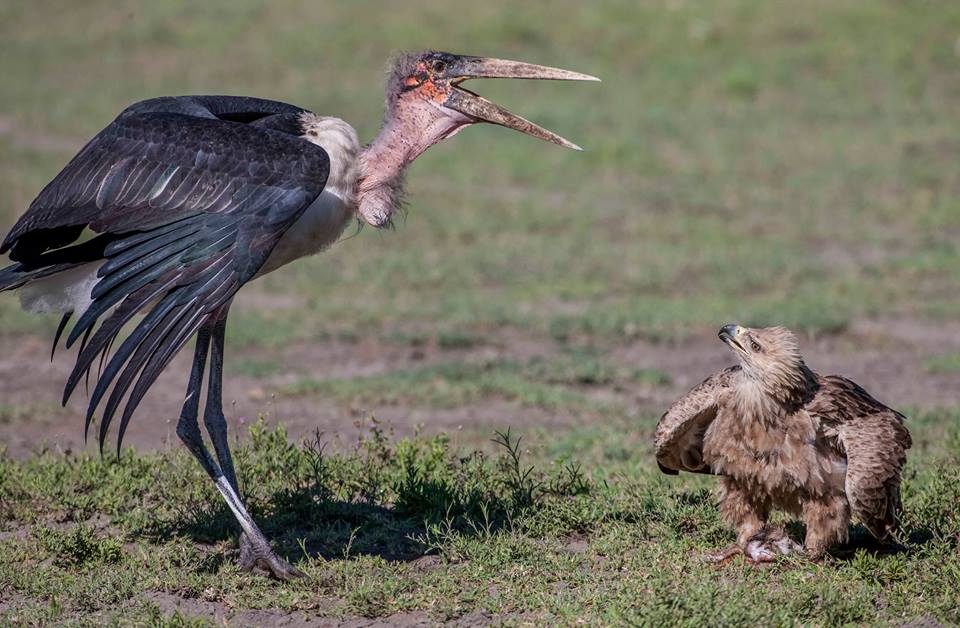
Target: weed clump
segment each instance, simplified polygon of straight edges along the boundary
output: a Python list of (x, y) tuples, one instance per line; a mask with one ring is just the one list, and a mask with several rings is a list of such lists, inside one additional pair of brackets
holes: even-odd
[(45, 526), (39, 526), (32, 531), (33, 539), (44, 552), (53, 557), (55, 564), (64, 567), (77, 567), (92, 564), (107, 564), (119, 562), (122, 557), (122, 542), (117, 538), (109, 536), (100, 537), (92, 526), (80, 523), (67, 530), (59, 530)]

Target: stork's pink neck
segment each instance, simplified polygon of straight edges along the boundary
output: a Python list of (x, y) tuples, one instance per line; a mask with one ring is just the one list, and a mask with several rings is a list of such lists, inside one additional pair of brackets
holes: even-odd
[(403, 193), (403, 177), (406, 167), (428, 148), (443, 139), (451, 136), (472, 121), (461, 114), (427, 104), (421, 106), (395, 107), (389, 112), (384, 126), (374, 140), (361, 152), (359, 160), (360, 172), (356, 188), (357, 210), (363, 220), (375, 226), (385, 226), (402, 203)]

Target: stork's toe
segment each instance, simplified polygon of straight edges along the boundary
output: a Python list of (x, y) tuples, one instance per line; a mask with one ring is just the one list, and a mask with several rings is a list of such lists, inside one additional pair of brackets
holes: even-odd
[(239, 566), (245, 571), (253, 571), (274, 577), (279, 580), (286, 581), (306, 577), (306, 574), (278, 556), (269, 547), (265, 541), (261, 543), (253, 540), (244, 532), (240, 535), (239, 544), (240, 549)]

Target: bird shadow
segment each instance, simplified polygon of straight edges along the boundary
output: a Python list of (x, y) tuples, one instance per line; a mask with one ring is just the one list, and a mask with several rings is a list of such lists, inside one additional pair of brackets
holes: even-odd
[[(346, 467), (328, 464), (320, 433), (302, 449), (306, 465), (286, 475), (281, 487), (275, 482), (251, 482), (244, 500), (252, 518), (271, 542), (276, 553), (292, 563), (304, 558), (347, 559), (359, 556), (373, 556), (392, 561), (414, 561), (426, 555), (440, 553), (444, 542), (454, 535), (463, 538), (487, 538), (509, 528), (520, 514), (544, 506), (541, 496), (574, 496), (590, 489), (577, 465), (567, 465), (556, 477), (542, 478), (521, 462), (520, 438), (513, 438), (507, 429), (492, 440), (504, 450), (492, 471), (480, 453), (454, 459), (446, 455), (445, 446), (404, 451), (403, 468), (397, 468), (400, 455), (388, 447), (382, 431), (376, 430), (361, 445), (363, 453), (347, 460)], [(170, 515), (147, 522), (134, 534), (161, 542), (187, 537), (202, 547), (216, 545), (221, 555), (225, 540), (236, 544), (239, 528), (226, 502), (205, 497), (181, 502)], [(253, 456), (247, 461), (252, 478), (273, 467), (266, 462), (278, 456), (289, 458), (293, 450), (282, 431), (254, 433)], [(210, 560), (210, 570), (223, 564)], [(384, 503), (385, 494), (391, 496), (390, 503)]]
[[(932, 531), (926, 528), (910, 528), (903, 531), (903, 542), (897, 541), (880, 541), (873, 537), (863, 525), (858, 524), (850, 527), (848, 540), (844, 543), (831, 548), (828, 553), (831, 558), (841, 561), (848, 561), (853, 559), (861, 553), (876, 557), (888, 556), (911, 553), (919, 547), (933, 540), (935, 536)], [(806, 532), (806, 526), (802, 523), (794, 521), (785, 525), (786, 532), (790, 538), (798, 543), (803, 544)]]
[[(331, 560), (345, 560), (363, 556), (374, 556), (390, 561), (411, 562), (438, 551), (429, 541), (431, 526), (438, 524), (467, 537), (497, 533), (507, 525), (508, 517), (497, 515), (491, 517), (478, 511), (459, 512), (453, 520), (442, 508), (415, 512), (358, 501), (338, 500), (312, 486), (297, 490), (282, 490), (265, 499), (257, 499), (249, 504), (252, 516), (270, 541), (278, 555), (292, 563), (304, 558)], [(214, 572), (232, 558), (230, 553), (213, 550), (214, 546), (230, 540), (235, 547), (240, 530), (230, 510), (224, 502), (218, 501), (183, 505), (170, 519), (154, 522), (139, 532), (157, 543), (187, 537), (199, 546), (210, 548), (197, 568), (201, 571)], [(495, 500), (485, 505), (484, 513), (506, 513), (513, 505)]]

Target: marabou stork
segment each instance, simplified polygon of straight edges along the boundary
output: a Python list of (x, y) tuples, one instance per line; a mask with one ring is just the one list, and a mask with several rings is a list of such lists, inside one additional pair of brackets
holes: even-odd
[[(363, 148), (354, 129), (339, 118), (323, 117), (291, 104), (250, 97), (224, 96), (159, 97), (133, 104), (95, 136), (40, 193), (0, 245), (14, 263), (0, 272), (0, 290), (20, 289), (22, 304), (28, 311), (63, 313), (54, 341), (54, 350), (73, 313), (78, 316), (66, 339), (67, 348), (81, 339), (79, 354), (64, 389), (64, 404), (99, 355), (102, 366), (87, 408), (85, 434), (98, 407), (100, 452), (113, 418), (119, 411), (118, 448), (132, 414), (157, 376), (189, 339), (196, 335), (195, 356), (176, 432), (215, 483), (241, 527), (240, 563), (243, 568), (264, 570), (283, 580), (303, 574), (276, 555), (241, 501), (229, 446), (221, 396), (225, 325), (232, 298), (244, 284), (300, 257), (318, 252), (336, 241), (354, 215), (374, 227), (388, 226), (401, 201), (404, 169), (428, 147), (474, 123), (494, 123), (576, 150), (578, 146), (461, 87), (470, 78), (598, 80), (585, 74), (519, 62), (428, 51), (396, 57), (388, 80), (384, 126), (374, 140)], [(206, 448), (198, 423), (199, 399), (208, 352), (210, 364), (204, 423), (217, 459)], [(123, 327), (138, 313), (146, 314), (111, 356), (111, 346)]]

